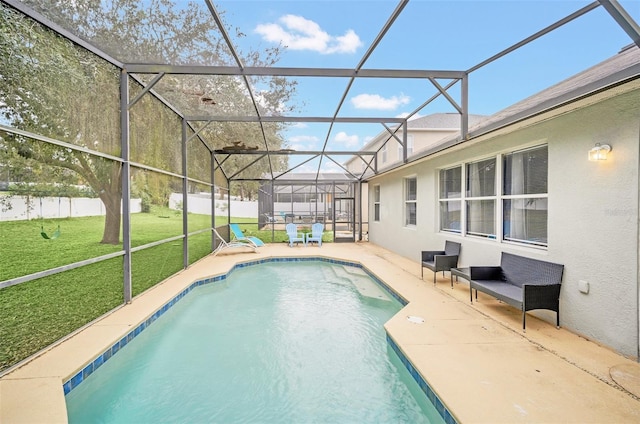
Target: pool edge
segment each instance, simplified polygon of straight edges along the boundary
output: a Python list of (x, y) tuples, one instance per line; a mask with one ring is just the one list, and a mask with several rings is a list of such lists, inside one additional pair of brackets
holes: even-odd
[[(125, 346), (196, 287), (226, 280), (234, 270), (266, 263), (279, 262), (324, 262), (341, 265), (352, 266), (363, 270), (404, 307), (409, 303), (407, 299), (395, 290), (368, 268), (360, 262), (321, 256), (306, 256), (298, 257), (276, 256), (238, 262), (225, 272), (197, 279), (149, 315), (133, 329), (91, 360), (87, 362), (76, 372), (62, 379), (63, 396), (68, 394), (116, 354)], [(418, 384), (423, 393), (434, 406), (446, 424), (458, 424), (457, 420), (417, 370), (414, 365), (403, 352), (385, 329), (387, 343), (398, 356), (410, 374)]]

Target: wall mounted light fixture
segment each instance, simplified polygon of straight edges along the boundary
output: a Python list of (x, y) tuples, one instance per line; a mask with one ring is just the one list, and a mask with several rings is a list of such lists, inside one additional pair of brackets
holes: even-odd
[(607, 160), (608, 153), (612, 150), (611, 146), (608, 144), (604, 144), (596, 143), (594, 147), (588, 151), (588, 158), (590, 161)]

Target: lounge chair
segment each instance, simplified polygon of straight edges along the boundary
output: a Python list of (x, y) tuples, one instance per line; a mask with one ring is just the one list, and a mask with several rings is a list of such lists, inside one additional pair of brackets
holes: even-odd
[(240, 241), (235, 239), (228, 242), (219, 234), (214, 227), (213, 231), (215, 235), (220, 241), (218, 245), (213, 252), (213, 257), (219, 253), (227, 249), (240, 247), (241, 248), (250, 248), (255, 252), (257, 247), (249, 241)]
[(306, 240), (306, 244), (309, 244), (311, 242), (317, 242), (319, 247), (322, 245), (322, 240), (324, 225), (321, 223), (314, 223), (311, 228), (311, 233), (306, 234), (307, 239)]
[(297, 226), (298, 225), (291, 223), (285, 225), (286, 232), (289, 238), (289, 247), (293, 247), (294, 242), (295, 243), (303, 242), (306, 247), (306, 239), (304, 233), (298, 233)]
[(461, 247), (460, 243), (450, 241), (446, 241), (444, 251), (421, 251), (421, 273), (422, 279), (425, 267), (433, 271), (434, 275), (433, 280), (435, 286), (436, 282), (436, 275), (438, 271), (443, 271), (443, 276), (445, 271), (449, 271), (453, 268), (457, 268), (458, 259)]
[(260, 239), (256, 237), (252, 236), (245, 236), (238, 224), (229, 224), (229, 227), (233, 235), (237, 241), (245, 242), (247, 241), (252, 243), (256, 247), (264, 246), (264, 242)]

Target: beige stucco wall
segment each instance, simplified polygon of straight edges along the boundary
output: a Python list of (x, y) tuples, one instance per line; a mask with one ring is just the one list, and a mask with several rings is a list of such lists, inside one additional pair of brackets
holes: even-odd
[[(408, 134), (413, 135), (413, 154), (423, 151), (438, 144), (444, 138), (453, 134), (459, 133), (459, 129), (409, 129)], [(399, 144), (395, 139), (391, 139), (387, 144), (387, 159), (384, 163), (382, 160), (382, 154), (378, 154), (378, 168), (383, 169), (402, 160), (402, 158), (399, 154)], [(355, 157), (348, 160), (345, 164), (346, 168), (351, 172), (357, 175), (363, 172), (363, 161), (359, 158)], [(379, 149), (384, 141), (388, 138), (378, 134), (378, 140), (364, 149), (370, 151), (375, 151)], [(396, 135), (401, 140), (403, 136), (400, 130)]]
[[(420, 250), (442, 249), (446, 238), (462, 242), (460, 265), (498, 264), (501, 250), (508, 252), (564, 264), (565, 270), (561, 295), (561, 326), (611, 347), (624, 355), (637, 357), (639, 336), (638, 319), (638, 182), (640, 127), (640, 90), (636, 85), (634, 91), (572, 111), (563, 111), (534, 124), (519, 125), (519, 129), (489, 137), (369, 180), (369, 190), (376, 184), (381, 185), (381, 221), (369, 224), (369, 240), (416, 261), (417, 267)], [(438, 232), (437, 177), (439, 168), (545, 143), (549, 146), (549, 189), (548, 249), (541, 249)], [(416, 175), (418, 180), (418, 204), (417, 227), (409, 228), (403, 227), (403, 178)], [(587, 152), (596, 142), (612, 144), (613, 150), (607, 162), (588, 162)], [(591, 287), (588, 295), (578, 291), (579, 280), (587, 281)], [(555, 314), (542, 311), (535, 314), (555, 323)]]

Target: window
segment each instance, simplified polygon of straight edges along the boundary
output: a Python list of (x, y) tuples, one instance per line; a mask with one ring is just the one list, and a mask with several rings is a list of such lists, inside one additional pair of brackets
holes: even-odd
[(440, 170), (439, 180), (440, 188), (439, 186), (440, 197), (439, 201), (440, 217), (440, 229), (444, 231), (460, 232), (461, 228), (461, 205), (462, 169), (460, 165), (456, 167), (447, 169)]
[(495, 238), (496, 234), (495, 230), (496, 216), (495, 212), (496, 208), (496, 159), (492, 158), (485, 160), (466, 164), (465, 181), (466, 179), (466, 233), (472, 235)]
[[(408, 156), (412, 155), (413, 151), (413, 135), (409, 134), (407, 136), (407, 156)], [(403, 160), (403, 147), (401, 143), (398, 143), (398, 158), (399, 160)]]
[(405, 226), (415, 226), (417, 222), (417, 179), (414, 177), (410, 178), (406, 178), (404, 182), (405, 187)]
[(382, 163), (386, 163), (387, 159), (387, 144), (385, 143), (381, 149), (382, 161)]
[(504, 155), (503, 160), (504, 177), (503, 182), (503, 239), (536, 245), (547, 246), (548, 190), (547, 186), (548, 176), (548, 146), (544, 146)]
[(458, 233), (471, 236), (495, 239), (500, 235), (502, 240), (540, 246), (547, 246), (548, 191), (548, 146), (538, 146), (531, 148), (464, 164), (439, 171), (439, 188), (440, 230)]
[(378, 222), (379, 220), (380, 222), (380, 185), (375, 185), (374, 188), (374, 221)]

